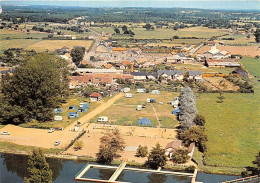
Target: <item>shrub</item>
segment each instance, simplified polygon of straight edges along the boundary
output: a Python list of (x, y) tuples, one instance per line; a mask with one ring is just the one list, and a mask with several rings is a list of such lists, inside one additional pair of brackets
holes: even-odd
[(84, 144), (83, 141), (79, 141), (75, 142), (75, 143), (74, 147), (75, 151), (80, 150), (82, 149)]
[(201, 126), (205, 126), (205, 123), (206, 121), (204, 116), (200, 114), (197, 114), (194, 120), (194, 123), (197, 125)]
[(148, 149), (147, 146), (142, 146), (140, 144), (138, 148), (135, 156), (138, 157), (146, 157), (148, 153)]

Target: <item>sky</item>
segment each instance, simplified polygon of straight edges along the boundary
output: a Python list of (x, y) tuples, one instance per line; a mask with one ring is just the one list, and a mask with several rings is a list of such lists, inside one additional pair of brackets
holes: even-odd
[(235, 9), (244, 10), (260, 10), (260, 0), (73, 0), (75, 1), (69, 0), (12, 0), (0, 0), (0, 4), (5, 5), (3, 4), (22, 5), (45, 5), (66, 6), (70, 6), (93, 7), (158, 7), (167, 8), (176, 7), (191, 8), (214, 9), (226, 9), (237, 10)]

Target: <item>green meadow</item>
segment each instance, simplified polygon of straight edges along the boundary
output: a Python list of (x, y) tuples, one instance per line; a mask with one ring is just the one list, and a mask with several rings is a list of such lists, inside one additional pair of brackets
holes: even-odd
[(257, 77), (260, 77), (260, 58), (256, 59), (251, 57), (246, 57), (248, 58), (243, 58), (241, 61), (242, 65), (246, 67), (249, 72), (253, 75)]

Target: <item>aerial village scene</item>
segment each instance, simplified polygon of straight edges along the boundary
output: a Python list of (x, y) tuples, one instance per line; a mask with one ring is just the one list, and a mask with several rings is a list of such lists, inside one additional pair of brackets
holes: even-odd
[(42, 183), (111, 182), (154, 183), (177, 183), (260, 182), (260, 27), (260, 1), (254, 1), (174, 1), (92, 1), (20, 1), (0, 1), (0, 166), (0, 183)]

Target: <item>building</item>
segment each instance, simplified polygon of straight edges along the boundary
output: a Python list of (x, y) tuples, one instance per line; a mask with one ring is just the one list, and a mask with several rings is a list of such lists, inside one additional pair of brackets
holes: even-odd
[(202, 77), (202, 72), (200, 71), (191, 70), (187, 72), (188, 80), (202, 81), (203, 80)]
[(183, 80), (183, 72), (179, 70), (158, 70), (157, 73), (157, 78), (160, 79), (158, 78), (162, 77), (167, 80), (174, 80), (172, 81), (179, 80)]
[(79, 68), (75, 70), (75, 72), (83, 74), (84, 73), (103, 73), (118, 74), (123, 74), (123, 70), (111, 69), (104, 69), (88, 68)]
[(155, 78), (152, 74), (144, 72), (131, 72), (132, 77), (133, 76), (135, 81), (143, 81), (147, 79), (155, 80)]
[(168, 159), (172, 159), (173, 154), (177, 149), (184, 148), (188, 148), (189, 152), (188, 156), (189, 155), (191, 157), (192, 157), (195, 149), (195, 143), (191, 143), (189, 146), (189, 147), (184, 146), (184, 144), (182, 144), (182, 141), (178, 140), (170, 142), (166, 145), (165, 149), (166, 151), (166, 155), (170, 158)]
[(248, 73), (240, 67), (239, 67), (233, 71), (232, 74), (238, 74), (240, 78), (241, 77), (248, 77)]
[(164, 58), (166, 59), (164, 60), (168, 63), (181, 63), (190, 62), (194, 62), (194, 58), (188, 57), (187, 57), (182, 53), (178, 53), (180, 54), (176, 54), (172, 56)]
[(207, 59), (226, 59), (231, 57), (231, 53), (227, 51), (221, 51), (216, 48), (216, 46), (212, 46), (211, 48), (212, 49), (208, 51), (203, 53), (203, 54), (206, 58)]
[(205, 65), (208, 67), (239, 67), (240, 65), (239, 61), (235, 59), (208, 59), (205, 61)]
[(90, 96), (90, 102), (95, 102), (103, 100), (102, 99), (102, 98), (101, 94), (97, 93), (92, 93)]

